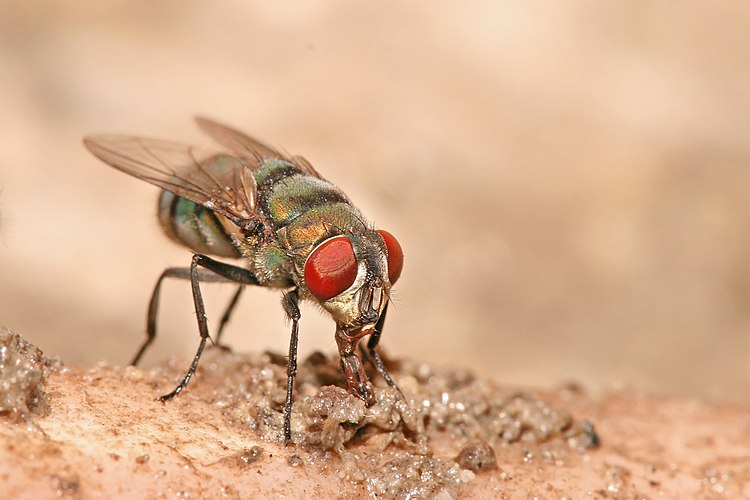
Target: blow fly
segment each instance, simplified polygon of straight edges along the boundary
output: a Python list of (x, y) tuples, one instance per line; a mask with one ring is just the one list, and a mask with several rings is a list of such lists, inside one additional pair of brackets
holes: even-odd
[[(136, 365), (155, 337), (160, 288), (165, 277), (190, 280), (201, 340), (191, 365), (176, 388), (159, 399), (166, 402), (176, 396), (190, 383), (209, 336), (200, 282), (227, 282), (239, 285), (220, 322), (216, 341), (246, 285), (275, 288), (283, 291), (282, 306), (291, 323), (284, 419), (284, 439), (291, 441), (291, 410), (297, 362), (298, 327), (300, 318), (299, 300), (310, 300), (320, 305), (336, 322), (335, 338), (348, 391), (370, 404), (375, 397), (356, 348), (369, 358), (387, 384), (396, 386), (376, 349), (383, 330), (391, 289), (402, 272), (403, 252), (393, 234), (372, 227), (339, 188), (323, 178), (306, 159), (276, 150), (236, 130), (204, 118), (196, 118), (198, 126), (222, 148), (207, 149), (172, 142), (128, 136), (106, 135), (85, 137), (84, 144), (95, 156), (117, 169), (162, 188), (157, 213), (166, 236), (193, 251), (191, 266), (166, 269), (154, 285), (147, 316), (147, 337), (132, 362)], [(243, 266), (222, 262), (208, 256), (243, 259)], [(359, 342), (369, 334), (366, 347)]]

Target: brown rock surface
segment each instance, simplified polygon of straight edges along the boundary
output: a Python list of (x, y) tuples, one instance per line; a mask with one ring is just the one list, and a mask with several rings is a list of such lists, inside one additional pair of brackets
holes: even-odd
[[(52, 374), (46, 383), (49, 415), (33, 418), (38, 427), (0, 420), (0, 479), (9, 498), (52, 498), (141, 497), (244, 498), (264, 496), (355, 498), (359, 497), (474, 498), (562, 498), (737, 498), (750, 495), (750, 411), (742, 405), (704, 402), (624, 391), (595, 398), (573, 385), (548, 392), (505, 387), (461, 371), (437, 371), (426, 365), (404, 362), (393, 372), (411, 405), (399, 407), (390, 389), (378, 389), (378, 402), (370, 409), (359, 408), (358, 401), (333, 386), (316, 386), (323, 365), (335, 366), (335, 359), (302, 364), (294, 415), (295, 444), (284, 448), (280, 439), (281, 411), (276, 393), (283, 385), (283, 368), (269, 355), (237, 355), (213, 348), (189, 389), (167, 405), (153, 400), (179, 377), (182, 367), (164, 366), (149, 371), (101, 365), (92, 369), (65, 368)], [(496, 457), (497, 467), (476, 468), (457, 455), (471, 447), (491, 447)], [(596, 439), (585, 421), (592, 422), (601, 445), (591, 449)]]

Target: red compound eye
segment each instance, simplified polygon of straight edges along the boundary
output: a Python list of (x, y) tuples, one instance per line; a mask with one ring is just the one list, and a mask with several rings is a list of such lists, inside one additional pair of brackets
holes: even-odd
[(402, 271), (403, 263), (403, 253), (400, 245), (392, 234), (383, 230), (378, 230), (378, 232), (383, 239), (386, 246), (388, 265), (388, 274), (390, 283), (393, 284), (398, 280)]
[(349, 288), (355, 280), (358, 267), (351, 242), (345, 236), (338, 236), (327, 240), (320, 245), (310, 254), (305, 265), (304, 276), (307, 287), (314, 296), (320, 300), (326, 300), (338, 295)]

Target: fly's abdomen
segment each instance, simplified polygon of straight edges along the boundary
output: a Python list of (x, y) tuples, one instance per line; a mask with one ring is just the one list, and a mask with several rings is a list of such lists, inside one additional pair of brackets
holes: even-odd
[(169, 191), (163, 190), (160, 195), (158, 213), (160, 223), (162, 228), (169, 238), (178, 243), (189, 248), (196, 253), (232, 258), (240, 258), (240, 254), (231, 235), (233, 224), (224, 218), (207, 208), (201, 205), (176, 195)]

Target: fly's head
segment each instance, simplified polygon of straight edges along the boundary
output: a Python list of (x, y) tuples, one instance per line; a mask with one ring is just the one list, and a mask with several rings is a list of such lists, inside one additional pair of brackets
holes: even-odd
[(403, 263), (403, 254), (399, 244), (393, 235), (383, 230), (369, 230), (362, 234), (342, 235), (329, 238), (318, 245), (308, 256), (304, 269), (304, 277), (307, 288), (320, 305), (330, 313), (337, 325), (336, 338), (343, 368), (349, 390), (367, 402), (372, 401), (373, 393), (355, 350), (362, 337), (374, 333), (379, 320), (387, 304), (391, 288), (400, 275)]
[(338, 329), (356, 337), (359, 331), (371, 329), (377, 322), (385, 306), (392, 285), (398, 278), (401, 272), (403, 259), (401, 248), (396, 239), (386, 231), (370, 230), (362, 234), (342, 235), (330, 238), (322, 242), (311, 252), (306, 261), (304, 269), (305, 284), (312, 295), (335, 319)]

